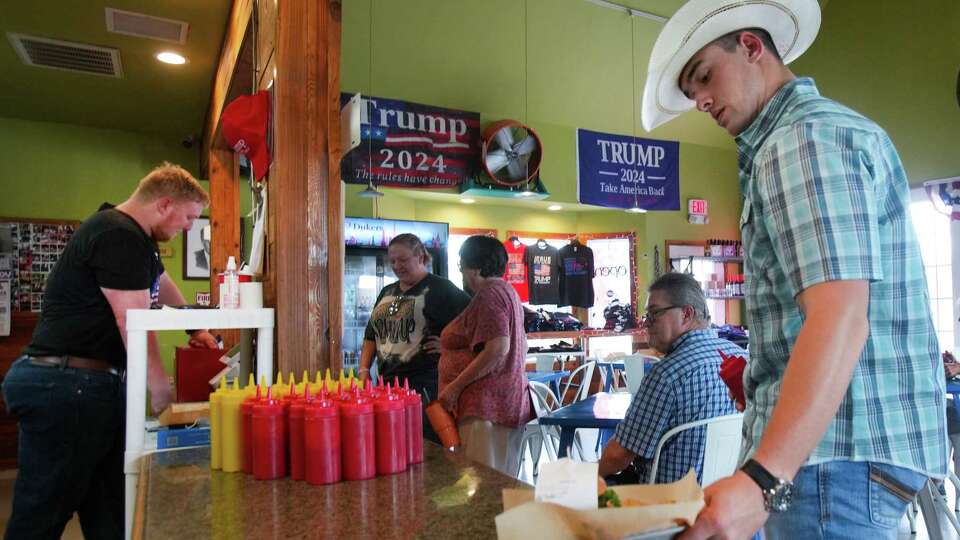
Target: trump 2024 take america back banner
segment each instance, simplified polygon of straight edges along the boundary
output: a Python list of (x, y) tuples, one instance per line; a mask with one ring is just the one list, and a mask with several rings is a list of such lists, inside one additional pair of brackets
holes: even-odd
[(577, 129), (577, 163), (578, 199), (580, 203), (606, 207), (625, 209), (635, 207), (650, 210), (679, 210), (679, 142), (648, 139)]
[[(360, 120), (361, 138), (359, 145), (343, 157), (341, 164), (341, 176), (346, 183), (366, 184), (370, 181), (379, 186), (429, 188), (443, 188), (457, 185), (477, 174), (480, 161), (480, 113), (457, 110), (377, 97), (361, 96)], [(341, 107), (350, 99), (350, 95), (341, 93)]]

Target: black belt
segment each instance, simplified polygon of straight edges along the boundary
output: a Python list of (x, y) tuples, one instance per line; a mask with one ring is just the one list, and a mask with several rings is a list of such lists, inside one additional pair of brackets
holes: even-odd
[(114, 367), (104, 360), (79, 357), (67, 355), (61, 356), (27, 356), (28, 361), (34, 365), (49, 367), (72, 368), (103, 372), (109, 373), (117, 376), (121, 376), (121, 371)]

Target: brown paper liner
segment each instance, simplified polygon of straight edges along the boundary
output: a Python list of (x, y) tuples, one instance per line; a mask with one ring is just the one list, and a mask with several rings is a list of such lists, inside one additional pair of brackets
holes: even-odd
[(635, 501), (645, 505), (591, 510), (575, 510), (550, 503), (535, 502), (533, 490), (503, 490), (504, 513), (495, 517), (499, 540), (529, 540), (533, 538), (605, 540), (613, 540), (643, 532), (663, 529), (676, 525), (692, 525), (704, 504), (702, 491), (696, 481), (695, 472), (691, 470), (682, 480), (669, 484), (614, 486), (621, 501)]

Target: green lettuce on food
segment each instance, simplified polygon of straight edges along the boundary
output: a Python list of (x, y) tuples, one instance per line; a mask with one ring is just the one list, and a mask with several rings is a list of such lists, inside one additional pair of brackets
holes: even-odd
[(608, 488), (603, 493), (598, 496), (598, 508), (621, 507), (621, 502), (616, 492), (612, 489)]

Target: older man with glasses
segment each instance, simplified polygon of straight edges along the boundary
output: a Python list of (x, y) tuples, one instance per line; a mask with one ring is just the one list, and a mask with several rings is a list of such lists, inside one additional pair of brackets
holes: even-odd
[[(650, 468), (658, 441), (668, 430), (685, 423), (735, 413), (735, 407), (719, 374), (721, 358), (719, 353), (744, 355), (745, 351), (731, 342), (720, 338), (709, 326), (710, 318), (704, 294), (698, 282), (690, 274), (668, 273), (655, 280), (650, 286), (642, 327), (646, 327), (651, 347), (666, 355), (644, 378), (613, 438), (604, 450), (599, 463), (599, 475), (606, 477), (632, 467), (614, 480), (622, 483), (648, 481)], [(663, 447), (656, 483), (671, 482), (680, 479), (691, 468), (695, 468), (700, 480), (705, 442), (705, 427), (681, 432)]]

